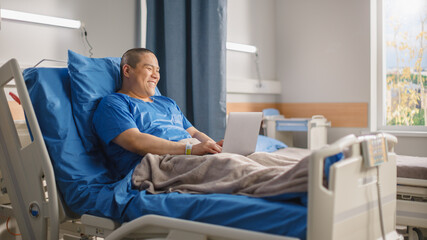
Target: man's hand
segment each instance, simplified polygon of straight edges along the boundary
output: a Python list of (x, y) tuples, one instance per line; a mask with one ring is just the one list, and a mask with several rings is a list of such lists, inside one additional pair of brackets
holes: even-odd
[(217, 143), (216, 143), (213, 141), (208, 141), (193, 145), (192, 150), (192, 155), (199, 155), (212, 154), (221, 153), (222, 149), (222, 143), (223, 141), (222, 140)]

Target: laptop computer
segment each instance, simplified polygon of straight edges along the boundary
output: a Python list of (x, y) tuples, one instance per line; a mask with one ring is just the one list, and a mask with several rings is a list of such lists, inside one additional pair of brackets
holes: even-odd
[(258, 137), (262, 119), (263, 115), (262, 112), (230, 112), (228, 118), (224, 139), (223, 147), (222, 152), (230, 153), (234, 153), (244, 155), (248, 155), (255, 152)]

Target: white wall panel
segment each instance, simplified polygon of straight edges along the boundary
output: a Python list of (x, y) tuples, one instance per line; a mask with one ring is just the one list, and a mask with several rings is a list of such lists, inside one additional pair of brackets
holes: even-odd
[(369, 102), (369, 96), (370, 58), (369, 37), (369, 0), (350, 1), (334, 0), (321, 1), (315, 0), (296, 1), (290, 0), (277, 0), (276, 12), (277, 72), (278, 79), (282, 82), (282, 102)]
[[(18, 1), (12, 0), (2, 0), (0, 4), (0, 8), (58, 17), (80, 20), (84, 22), (88, 33), (88, 39), (93, 48), (93, 57), (104, 57), (109, 56), (116, 57), (120, 57), (124, 51), (130, 48), (135, 47), (139, 44), (137, 33), (137, 11), (139, 11), (136, 0), (119, 1), (109, 0), (71, 0), (22, 0)], [(84, 55), (89, 56), (88, 49), (83, 41), (79, 30), (21, 22), (17, 22), (8, 20), (2, 20), (0, 32), (0, 63), (4, 63), (11, 58), (16, 58), (21, 65), (30, 66), (45, 58), (67, 60), (67, 50), (70, 49)]]

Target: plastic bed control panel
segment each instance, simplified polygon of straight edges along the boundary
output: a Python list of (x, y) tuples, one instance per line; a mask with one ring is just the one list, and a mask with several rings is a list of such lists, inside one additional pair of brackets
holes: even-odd
[(382, 164), (383, 163), (388, 161), (387, 149), (387, 142), (384, 138), (380, 137), (376, 137), (362, 142), (362, 149), (366, 167), (374, 167)]

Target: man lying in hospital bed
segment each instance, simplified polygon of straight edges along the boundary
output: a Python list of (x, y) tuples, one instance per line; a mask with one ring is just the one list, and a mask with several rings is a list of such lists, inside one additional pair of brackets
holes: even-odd
[[(163, 155), (168, 154), (179, 155), (183, 153), (197, 155), (221, 153), (222, 141), (217, 143), (205, 134), (197, 130), (186, 118), (173, 100), (164, 96), (155, 96), (157, 83), (160, 79), (160, 72), (156, 56), (149, 50), (141, 48), (129, 50), (123, 55), (120, 66), (122, 81), (122, 86), (120, 90), (103, 98), (94, 114), (93, 121), (96, 132), (102, 141), (105, 151), (110, 159), (122, 175), (126, 175), (144, 155), (148, 153)], [(192, 137), (202, 142), (193, 146), (177, 142)]]
[(286, 173), (298, 162), (278, 155), (260, 154), (253, 154), (247, 157), (237, 155), (223, 154), (213, 156), (195, 157), (187, 157), (183, 155), (200, 155), (221, 153), (223, 140), (217, 143), (205, 134), (197, 130), (186, 118), (173, 100), (164, 96), (155, 96), (157, 83), (160, 79), (159, 67), (157, 59), (152, 51), (142, 48), (128, 50), (123, 56), (120, 66), (122, 80), (122, 86), (120, 90), (103, 98), (99, 104), (93, 116), (94, 129), (100, 138), (108, 159), (121, 176), (125, 176), (135, 168), (132, 179), (134, 187), (140, 190), (144, 190), (151, 185), (150, 193), (158, 193), (157, 188), (164, 187), (158, 191), (175, 191), (180, 190), (181, 192), (196, 191), (207, 193), (237, 193), (258, 196), (264, 196), (282, 194), (286, 192), (306, 192), (307, 168), (306, 159), (299, 166), (305, 166), (300, 168), (295, 167), (292, 172)]
[[(303, 156), (288, 159), (287, 166), (282, 167), (283, 177), (277, 182), (285, 182), (286, 176), (298, 180), (299, 186), (306, 185), (292, 194), (281, 194), (289, 190), (282, 186), (283, 192), (273, 190), (274, 194), (261, 192), (261, 196), (275, 195), (265, 198), (247, 198), (243, 196), (214, 194), (203, 195), (169, 194), (149, 194), (145, 191), (131, 190), (130, 179), (134, 171), (130, 171), (124, 178), (117, 169), (106, 169), (99, 152), (94, 151), (96, 141), (90, 135), (90, 125), (92, 117), (87, 115), (93, 108), (85, 97), (99, 94), (90, 87), (92, 81), (99, 83), (100, 79), (85, 79), (79, 82), (72, 78), (71, 86), (74, 90), (69, 93), (70, 80), (67, 73), (73, 76), (87, 74), (87, 63), (95, 60), (83, 58), (70, 52), (68, 69), (60, 69), (53, 75), (42, 76), (49, 69), (29, 70), (24, 73), (27, 79), (26, 83), (36, 110), (43, 133), (55, 170), (56, 180), (68, 206), (79, 215), (87, 213), (97, 216), (107, 217), (120, 222), (126, 222), (151, 213), (252, 230), (297, 237), (305, 239), (306, 231), (317, 234), (334, 234), (335, 238), (341, 234), (349, 233), (350, 227), (345, 224), (351, 214), (344, 210), (353, 205), (356, 210), (359, 203), (353, 200), (365, 199), (366, 195), (358, 194), (349, 199), (342, 205), (343, 200), (335, 202), (335, 190), (319, 198), (324, 190), (311, 195), (313, 201), (310, 205), (315, 211), (308, 220), (312, 226), (307, 229), (307, 211), (306, 207), (307, 195), (307, 160), (299, 161)], [(352, 156), (360, 156), (357, 138), (351, 137), (341, 141), (323, 153), (320, 152), (312, 158), (319, 159), (336, 154), (346, 146), (352, 146)], [(385, 200), (384, 205), (386, 213), (394, 213), (393, 202), (389, 197), (396, 193), (387, 187), (394, 185), (392, 175), (383, 192)], [(347, 196), (344, 190), (350, 186), (334, 179), (344, 177), (339, 172), (335, 173), (331, 167), (331, 187), (342, 189), (340, 197)], [(370, 238), (374, 235), (378, 236), (378, 220), (367, 226), (360, 224), (368, 230)], [(385, 218), (386, 234), (392, 232), (394, 227), (394, 218)], [(339, 228), (326, 227), (328, 231), (323, 231), (321, 219), (327, 219), (326, 223), (343, 226)], [(382, 168), (385, 174), (393, 174), (393, 161)], [(321, 173), (320, 178), (314, 178), (318, 174), (314, 171), (311, 187), (323, 182)], [(356, 164), (356, 170), (360, 164), (351, 160), (341, 163), (339, 168)], [(72, 111), (62, 111), (71, 108), (70, 103), (55, 95), (62, 95), (66, 98), (71, 98)], [(107, 59), (107, 64), (101, 68), (103, 73), (114, 64)], [(241, 156), (237, 160), (252, 161), (252, 159)], [(84, 64), (77, 67), (72, 62), (77, 60)], [(276, 165), (274, 159), (266, 161), (268, 165)], [(336, 209), (338, 218), (332, 221), (334, 214), (332, 209)], [(90, 94), (83, 94), (78, 88), (86, 89)], [(107, 82), (107, 84), (116, 85), (115, 79)], [(187, 155), (187, 159), (195, 159), (200, 157)], [(366, 186), (373, 181), (366, 177)], [(74, 124), (82, 129), (69, 128)], [(250, 189), (249, 194), (255, 195), (256, 191)], [(381, 175), (382, 180), (389, 175)], [(312, 234), (310, 239), (317, 239)], [(147, 165), (141, 164), (143, 170)], [(296, 167), (290, 170), (289, 165)], [(37, 81), (41, 77), (44, 81)], [(157, 156), (153, 154), (146, 154), (150, 156)], [(217, 163), (217, 167), (224, 167)], [(92, 67), (89, 72), (94, 72)], [(30, 222), (36, 219), (30, 218)], [(10, 143), (5, 141), (6, 146)], [(242, 189), (240, 185), (237, 189)], [(160, 192), (165, 190), (160, 188)]]

